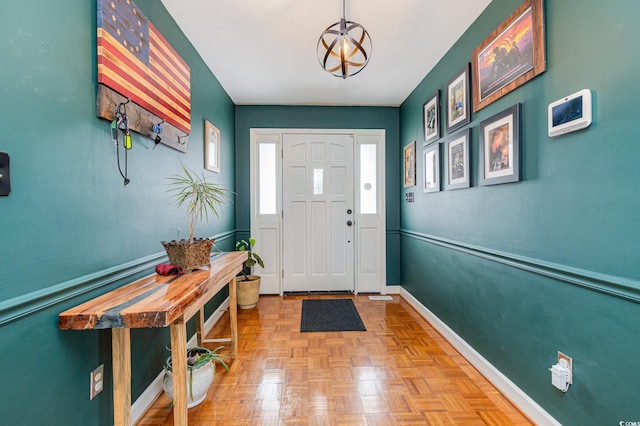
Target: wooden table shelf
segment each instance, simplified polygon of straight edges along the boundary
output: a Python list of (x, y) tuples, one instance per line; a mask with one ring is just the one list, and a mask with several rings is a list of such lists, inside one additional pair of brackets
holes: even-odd
[[(187, 396), (186, 381), (187, 371), (186, 348), (187, 339), (186, 323), (192, 316), (197, 315), (197, 333), (199, 346), (208, 342), (204, 337), (204, 305), (228, 284), (229, 285), (231, 338), (215, 339), (210, 341), (227, 341), (231, 343), (232, 358), (237, 355), (237, 331), (236, 276), (242, 269), (243, 263), (247, 258), (247, 252), (230, 252), (212, 256), (210, 269), (194, 271), (178, 277), (153, 274), (100, 296), (59, 314), (59, 329), (71, 330), (112, 329), (113, 382), (114, 386), (114, 422), (116, 426), (131, 426), (131, 361), (130, 328), (170, 327), (172, 359), (174, 367), (182, 364), (183, 368), (174, 368), (174, 425), (187, 425)], [(177, 383), (185, 383), (185, 386), (176, 386)]]

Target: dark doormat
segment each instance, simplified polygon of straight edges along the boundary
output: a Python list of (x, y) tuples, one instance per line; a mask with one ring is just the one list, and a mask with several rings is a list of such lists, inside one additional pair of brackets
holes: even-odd
[(353, 302), (351, 299), (323, 299), (321, 300), (302, 300), (302, 313), (300, 331), (305, 332), (355, 331), (367, 331)]

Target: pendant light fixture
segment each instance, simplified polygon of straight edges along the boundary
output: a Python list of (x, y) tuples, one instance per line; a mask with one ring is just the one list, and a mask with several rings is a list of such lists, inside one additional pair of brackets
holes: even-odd
[(370, 58), (372, 46), (371, 40), (369, 35), (365, 28), (360, 24), (355, 22), (346, 20), (346, 8), (345, 4), (346, 0), (343, 0), (343, 16), (340, 21), (333, 24), (323, 31), (319, 39), (317, 47), (318, 58), (323, 69), (335, 76), (345, 79), (358, 73), (366, 66)]

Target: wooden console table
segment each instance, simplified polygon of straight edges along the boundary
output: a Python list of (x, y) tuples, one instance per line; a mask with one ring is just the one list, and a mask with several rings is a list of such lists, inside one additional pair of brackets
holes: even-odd
[[(227, 341), (231, 343), (232, 358), (237, 355), (237, 331), (236, 276), (242, 269), (243, 263), (247, 258), (247, 252), (230, 252), (213, 256), (209, 270), (197, 270), (179, 277), (152, 274), (59, 314), (59, 328), (73, 330), (112, 329), (113, 388), (114, 398), (114, 422), (116, 426), (131, 426), (131, 361), (130, 328), (170, 327), (174, 388), (174, 425), (187, 425), (187, 345), (186, 323), (193, 315), (197, 315), (197, 336), (199, 345), (212, 341)], [(231, 338), (204, 340), (204, 304), (229, 283)]]

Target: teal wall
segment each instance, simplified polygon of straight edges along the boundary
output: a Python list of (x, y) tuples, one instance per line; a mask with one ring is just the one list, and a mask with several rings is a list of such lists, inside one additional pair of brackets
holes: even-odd
[[(638, 256), (640, 199), (638, 195), (640, 146), (637, 142), (636, 118), (640, 113), (640, 88), (636, 75), (640, 65), (638, 52), (640, 3), (631, 0), (599, 1), (594, 0), (546, 1), (547, 71), (472, 116), (472, 188), (423, 195), (420, 186), (408, 189), (415, 194), (415, 203), (401, 206), (401, 266), (403, 286), (562, 424), (603, 425), (638, 418), (638, 389), (640, 366), (637, 355), (640, 330), (640, 264)], [(471, 57), (472, 50), (523, 1), (519, 0), (494, 0), (400, 107), (400, 146), (414, 140), (423, 141), (422, 104), (437, 88), (444, 92), (446, 83)], [(478, 188), (479, 122), (516, 103), (522, 103), (523, 182)], [(594, 123), (586, 130), (551, 139), (547, 135), (547, 104), (586, 87), (594, 93)], [(548, 369), (554, 363), (558, 349), (574, 358), (574, 383), (565, 395), (552, 386)], [(418, 160), (417, 175), (421, 177), (423, 164)]]
[[(0, 150), (11, 155), (12, 191), (9, 197), (0, 197), (0, 256), (2, 267), (0, 279), (0, 362), (2, 373), (0, 392), (0, 424), (112, 425), (111, 384), (95, 399), (89, 402), (89, 373), (102, 362), (109, 381), (111, 372), (109, 331), (59, 331), (57, 325), (58, 313), (152, 271), (154, 265), (166, 261), (160, 241), (177, 237), (176, 226), (186, 235), (185, 213), (177, 209), (166, 195), (166, 177), (180, 172), (180, 163), (203, 172), (203, 120), (211, 120), (222, 132), (222, 174), (207, 173), (211, 180), (235, 190), (234, 149), (234, 105), (158, 0), (136, 0), (137, 4), (191, 67), (192, 130), (188, 155), (162, 145), (153, 150), (153, 140), (134, 134), (129, 160), (130, 184), (124, 188), (116, 166), (115, 150), (106, 120), (96, 118), (96, 1), (64, 0), (53, 2), (27, 0), (3, 3), (0, 31), (0, 82), (0, 114), (3, 130), (0, 139)], [(133, 330), (133, 400), (161, 370), (169, 340), (167, 330)], [(214, 220), (198, 229), (200, 236), (222, 235), (220, 249), (233, 248), (235, 223), (234, 206), (227, 206), (221, 222)], [(212, 310), (223, 298), (221, 294), (207, 309)]]
[[(640, 88), (633, 74), (640, 66), (637, 50), (639, 5), (635, 0), (546, 2), (548, 71), (472, 116), (472, 188), (428, 195), (415, 188), (416, 203), (404, 205), (400, 179), (402, 146), (413, 140), (422, 141), (422, 103), (470, 58), (472, 49), (520, 4), (520, 0), (495, 0), (399, 108), (235, 106), (158, 0), (140, 0), (136, 2), (191, 67), (193, 125), (189, 155), (178, 152), (135, 134), (129, 160), (131, 184), (124, 188), (118, 173), (107, 121), (95, 117), (95, 1), (64, 0), (53, 2), (29, 0), (3, 6), (4, 23), (0, 28), (1, 79), (0, 114), (3, 126), (0, 148), (12, 157), (12, 195), (0, 198), (2, 276), (0, 280), (0, 363), (2, 370), (0, 417), (6, 424), (112, 425), (109, 331), (59, 331), (56, 323), (58, 313), (150, 272), (155, 264), (165, 261), (159, 241), (175, 237), (175, 226), (185, 229), (184, 215), (167, 199), (165, 178), (178, 172), (181, 163), (201, 171), (203, 159), (203, 119), (211, 120), (222, 132), (222, 174), (209, 176), (239, 193), (235, 205), (227, 207), (223, 219), (200, 227), (201, 235), (220, 235), (220, 249), (232, 249), (236, 226), (243, 235), (249, 233), (249, 128), (381, 128), (386, 129), (388, 284), (401, 284), (563, 424), (616, 424), (621, 420), (637, 420), (637, 384), (640, 380), (637, 346), (640, 324), (637, 242), (640, 238), (639, 201), (635, 190), (640, 147), (635, 141), (634, 119), (640, 112)], [(477, 187), (478, 122), (518, 102), (523, 104), (523, 182), (492, 187)], [(546, 137), (546, 107), (549, 102), (585, 87), (594, 91), (594, 122), (589, 129), (554, 139)], [(157, 374), (166, 356), (167, 330), (144, 329), (133, 331), (133, 400)], [(554, 362), (557, 349), (574, 357), (575, 382), (566, 395), (551, 387), (548, 369)], [(106, 391), (89, 402), (88, 375), (100, 362), (106, 366)], [(207, 307), (210, 312), (226, 297), (223, 293)]]
[(385, 148), (387, 201), (386, 208), (387, 248), (387, 285), (396, 285), (400, 283), (399, 259), (399, 217), (400, 205), (395, 193), (400, 184), (400, 173), (397, 166), (400, 156), (398, 151), (399, 141), (399, 109), (392, 107), (340, 107), (318, 106), (236, 106), (236, 181), (239, 195), (236, 201), (236, 220), (239, 236), (246, 237), (250, 231), (250, 171), (249, 167), (250, 155), (250, 128), (341, 129), (384, 129), (386, 133)]

